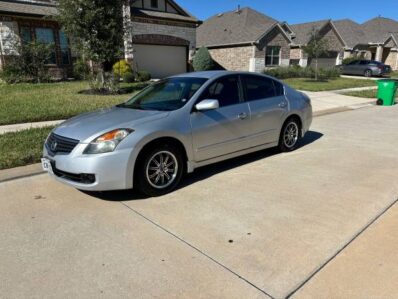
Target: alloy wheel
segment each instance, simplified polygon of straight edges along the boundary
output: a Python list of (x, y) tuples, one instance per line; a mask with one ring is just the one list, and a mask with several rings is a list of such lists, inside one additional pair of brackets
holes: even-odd
[(296, 144), (299, 138), (299, 129), (298, 125), (294, 122), (290, 122), (285, 128), (284, 134), (283, 135), (283, 139), (284, 145), (288, 148), (293, 148)]
[(166, 188), (172, 184), (176, 180), (178, 172), (178, 161), (174, 154), (168, 151), (161, 151), (154, 154), (149, 160), (146, 167), (146, 177), (149, 184), (153, 187), (157, 189), (162, 189)]

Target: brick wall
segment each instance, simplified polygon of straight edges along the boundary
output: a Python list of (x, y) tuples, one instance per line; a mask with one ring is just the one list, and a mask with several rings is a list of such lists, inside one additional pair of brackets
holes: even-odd
[(234, 47), (214, 49), (208, 49), (213, 59), (220, 65), (227, 70), (236, 71), (250, 71), (250, 60), (254, 55), (254, 46), (243, 46), (241, 47)]
[(340, 40), (336, 33), (333, 29), (331, 25), (326, 26), (320, 33), (323, 37), (328, 43), (328, 47), (330, 51), (335, 51), (339, 52), (343, 50), (344, 46), (343, 42)]
[(386, 64), (391, 66), (393, 70), (398, 70), (398, 52), (394, 51), (390, 51), (385, 61), (385, 65)]
[(293, 48), (291, 49), (290, 50), (290, 59), (297, 60), (298, 58), (298, 60), (302, 58), (302, 50), (299, 48)]

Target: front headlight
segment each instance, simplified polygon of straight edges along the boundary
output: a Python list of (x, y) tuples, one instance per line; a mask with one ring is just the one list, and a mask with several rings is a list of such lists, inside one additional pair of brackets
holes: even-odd
[(133, 132), (133, 130), (129, 129), (117, 129), (102, 135), (97, 138), (88, 145), (84, 152), (84, 154), (97, 154), (104, 153), (113, 152), (121, 141), (126, 138), (129, 134)]

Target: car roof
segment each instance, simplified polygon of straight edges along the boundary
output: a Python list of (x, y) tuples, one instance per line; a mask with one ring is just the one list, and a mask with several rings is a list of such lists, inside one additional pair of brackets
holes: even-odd
[[(193, 72), (176, 75), (171, 77), (172, 78), (185, 77), (202, 78), (211, 79), (227, 75), (251, 75), (264, 76), (264, 74), (253, 72), (232, 71), (226, 71), (220, 70), (222, 71), (209, 71)], [(277, 80), (276, 78), (272, 78), (272, 79)], [(268, 77), (270, 76), (265, 76)]]

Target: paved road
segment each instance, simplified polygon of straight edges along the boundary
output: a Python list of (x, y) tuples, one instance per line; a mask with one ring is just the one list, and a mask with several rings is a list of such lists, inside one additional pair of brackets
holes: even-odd
[(0, 297), (11, 298), (114, 298), (119, 297), (142, 298), (282, 298), (289, 296), (303, 298), (361, 297), (368, 288), (372, 298), (393, 298), (398, 292), (397, 246), (398, 238), (396, 203), (398, 196), (396, 180), (398, 165), (398, 106), (391, 108), (373, 107), (315, 118), (312, 129), (300, 149), (290, 154), (279, 154), (270, 150), (204, 168), (189, 176), (180, 190), (161, 198), (144, 199), (133, 192), (117, 192), (98, 194), (85, 194), (53, 181), (45, 175), (0, 183)]

